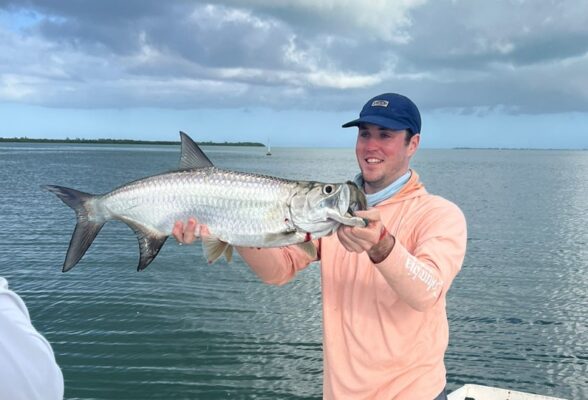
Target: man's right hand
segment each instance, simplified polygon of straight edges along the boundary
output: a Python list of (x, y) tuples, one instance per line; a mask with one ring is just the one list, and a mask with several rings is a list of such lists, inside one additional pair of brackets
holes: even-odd
[(172, 232), (173, 237), (181, 244), (189, 244), (193, 243), (196, 239), (203, 235), (208, 235), (209, 233), (208, 228), (204, 225), (198, 223), (196, 219), (192, 217), (191, 219), (190, 217), (185, 225), (183, 221), (177, 221), (174, 225)]

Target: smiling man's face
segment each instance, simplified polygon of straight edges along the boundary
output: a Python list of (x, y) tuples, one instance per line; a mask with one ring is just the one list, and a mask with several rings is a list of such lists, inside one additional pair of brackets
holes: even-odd
[(406, 140), (407, 130), (393, 130), (370, 124), (360, 124), (356, 146), (356, 155), (363, 178), (365, 192), (369, 194), (382, 190), (408, 171), (410, 158), (414, 155), (419, 145), (420, 135), (414, 135), (407, 144)]

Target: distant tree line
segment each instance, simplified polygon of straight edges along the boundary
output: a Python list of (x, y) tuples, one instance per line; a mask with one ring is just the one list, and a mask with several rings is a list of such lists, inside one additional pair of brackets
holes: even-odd
[[(102, 138), (96, 139), (89, 139), (77, 138), (73, 139), (69, 138), (63, 139), (38, 139), (23, 137), (6, 138), (0, 137), (0, 142), (12, 142), (35, 143), (62, 143), (85, 144), (136, 144), (159, 145), (179, 145), (180, 141), (149, 141), (141, 140), (119, 139), (106, 139)], [(264, 147), (263, 143), (253, 142), (218, 142), (206, 141), (204, 142), (196, 142), (200, 145), (207, 146), (243, 146)]]

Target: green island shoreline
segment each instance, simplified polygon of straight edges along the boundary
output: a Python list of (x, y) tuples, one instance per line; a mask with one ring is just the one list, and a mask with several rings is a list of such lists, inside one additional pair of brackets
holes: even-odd
[[(180, 145), (180, 141), (152, 141), (142, 140), (120, 139), (105, 139), (101, 138), (97, 139), (84, 139), (78, 138), (72, 139), (68, 138), (64, 139), (38, 139), (23, 137), (5, 138), (0, 136), (0, 142), (27, 143), (45, 143), (68, 144), (105, 144), (128, 145)], [(201, 142), (196, 142), (200, 145), (205, 146), (237, 146), (260, 147), (265, 147), (264, 144), (256, 142), (220, 142), (205, 141)]]

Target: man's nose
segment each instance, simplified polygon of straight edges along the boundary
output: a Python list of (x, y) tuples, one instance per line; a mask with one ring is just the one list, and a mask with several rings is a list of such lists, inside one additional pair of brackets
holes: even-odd
[(377, 137), (371, 136), (367, 138), (366, 139), (365, 145), (367, 150), (371, 150), (376, 149), (379, 147), (379, 141)]

